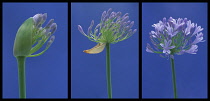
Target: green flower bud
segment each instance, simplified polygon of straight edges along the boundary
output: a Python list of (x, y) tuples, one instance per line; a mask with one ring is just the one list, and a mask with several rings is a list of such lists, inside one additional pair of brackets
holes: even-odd
[[(19, 56), (32, 57), (40, 56), (42, 54), (48, 49), (50, 45), (46, 45), (48, 46), (41, 52), (37, 54), (32, 54), (38, 51), (47, 41), (51, 35), (55, 32), (57, 28), (57, 24), (52, 22), (55, 21), (52, 19), (49, 21), (46, 27), (42, 27), (42, 24), (45, 22), (47, 15), (46, 13), (43, 14), (37, 14), (32, 17), (28, 18), (20, 27), (16, 35), (14, 46), (13, 53), (15, 57)], [(53, 40), (50, 41), (50, 44), (54, 41), (55, 37), (56, 36), (53, 36)]]
[(32, 36), (33, 32), (34, 22), (32, 17), (31, 17), (27, 19), (20, 27), (17, 32), (14, 44), (13, 53), (15, 57), (20, 56), (28, 56), (32, 47)]

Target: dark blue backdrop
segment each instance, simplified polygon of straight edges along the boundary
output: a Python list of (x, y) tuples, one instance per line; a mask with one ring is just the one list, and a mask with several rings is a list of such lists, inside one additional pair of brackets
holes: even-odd
[(67, 3), (3, 3), (3, 98), (19, 98), (18, 83), (18, 71), (16, 59), (13, 55), (13, 48), (15, 36), (18, 29), (23, 22), (30, 17), (31, 17), (38, 13), (47, 13), (48, 15), (46, 23), (44, 25), (51, 19), (54, 19), (58, 26), (57, 30), (54, 34), (56, 38), (50, 48), (43, 54), (41, 56), (29, 58), (26, 59), (26, 80), (27, 88), (26, 86), (27, 94), (27, 98), (67, 98), (68, 85), (67, 84), (68, 79), (67, 76), (68, 71), (67, 66), (67, 26), (68, 20), (67, 22), (68, 13), (67, 8)]
[[(138, 17), (139, 19), (138, 12), (138, 3), (72, 3), (71, 6), (71, 43), (72, 41), (71, 48), (71, 57), (72, 61), (71, 66), (71, 98), (107, 98), (106, 71), (106, 54), (105, 49), (102, 53), (96, 54), (87, 54), (82, 51), (88, 49), (89, 49), (96, 45), (96, 44), (83, 35), (78, 31), (78, 25), (82, 26), (85, 33), (86, 33), (91, 21), (92, 20), (96, 21), (94, 27), (99, 23), (101, 16), (102, 12), (111, 8), (116, 12), (120, 11), (124, 15), (125, 13), (129, 13), (129, 17), (131, 21), (135, 21), (133, 28), (138, 29)], [(111, 44), (111, 70), (112, 82), (113, 98), (138, 98), (139, 93), (138, 62), (138, 45), (139, 47), (138, 40), (138, 30), (133, 36), (128, 39), (123, 41), (116, 44)]]
[[(181, 18), (187, 18), (201, 26), (205, 30), (201, 31), (204, 33), (204, 40), (207, 40), (207, 33), (208, 35), (207, 28), (207, 3), (142, 3), (142, 19), (143, 23), (142, 30), (142, 52), (143, 56), (142, 79), (142, 98), (173, 98), (172, 74), (170, 64), (170, 60), (164, 59), (166, 58), (161, 58), (158, 54), (154, 54), (146, 52), (146, 43), (151, 43), (149, 37), (149, 32), (155, 29), (151, 25), (159, 22), (164, 17), (169, 18), (170, 16), (176, 19), (180, 17)], [(198, 44), (198, 51), (196, 55), (188, 54), (180, 55), (182, 56), (175, 55), (175, 65), (177, 84), (177, 90), (179, 98), (207, 98), (207, 41)]]

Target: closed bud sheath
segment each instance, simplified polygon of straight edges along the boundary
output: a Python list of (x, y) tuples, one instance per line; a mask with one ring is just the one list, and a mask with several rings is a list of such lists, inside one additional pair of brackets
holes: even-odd
[(33, 18), (31, 17), (29, 18), (22, 24), (18, 30), (18, 32), (17, 32), (15, 40), (13, 49), (13, 53), (15, 57), (20, 56), (28, 56), (31, 48), (32, 48), (32, 35), (34, 24)]

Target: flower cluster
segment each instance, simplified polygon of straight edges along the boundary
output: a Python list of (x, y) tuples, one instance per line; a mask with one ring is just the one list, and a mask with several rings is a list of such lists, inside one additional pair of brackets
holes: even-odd
[(49, 48), (50, 46), (53, 42), (55, 38), (54, 34), (53, 36), (52, 34), (56, 31), (57, 27), (57, 24), (52, 22), (54, 22), (54, 19), (50, 19), (48, 23), (47, 23), (45, 27), (41, 27), (44, 22), (46, 21), (47, 15), (46, 13), (43, 14), (37, 14), (33, 16), (34, 24), (34, 31), (32, 32), (35, 32), (31, 35), (33, 36), (32, 38), (32, 42), (33, 46), (35, 44), (37, 45), (35, 46), (31, 49), (30, 54), (32, 54), (41, 48), (48, 39), (50, 36), (50, 39), (47, 44), (46, 48)]
[[(52, 22), (54, 22), (54, 19), (52, 19), (47, 23), (45, 27), (42, 27), (43, 23), (45, 22), (47, 18), (47, 14), (45, 13), (43, 14), (37, 14), (32, 17), (28, 18), (20, 27), (17, 32), (14, 47), (14, 56), (22, 56), (33, 57), (38, 56), (44, 53), (50, 46), (53, 42), (55, 38), (56, 37), (51, 35), (56, 31), (57, 27), (57, 24)], [(39, 50), (46, 42), (49, 38), (51, 38), (50, 39), (47, 44), (46, 49), (39, 53), (40, 54), (32, 55), (32, 54)]]
[[(155, 28), (155, 31), (152, 31), (149, 33), (151, 41), (154, 46), (155, 50), (147, 43), (146, 51), (152, 53), (162, 53), (166, 55), (166, 56), (170, 56), (169, 55), (173, 57), (174, 54), (181, 55), (185, 53), (194, 54), (198, 51), (198, 47), (197, 43), (202, 42), (204, 42), (203, 38), (203, 34), (201, 31), (204, 29), (202, 28), (196, 24), (191, 22), (191, 20), (187, 20), (187, 18), (181, 19), (183, 18), (178, 18), (177, 20), (170, 17), (168, 20), (165, 18), (164, 17), (162, 21), (158, 21), (160, 22), (151, 26)], [(193, 36), (196, 36), (194, 39)]]
[(87, 34), (85, 34), (81, 26), (79, 25), (78, 24), (78, 29), (83, 35), (87, 37), (92, 41), (99, 43), (116, 43), (120, 41), (122, 41), (128, 38), (134, 34), (137, 30), (138, 29), (131, 30), (133, 29), (131, 29), (134, 24), (134, 21), (130, 21), (129, 18), (128, 13), (127, 13), (122, 16), (121, 17), (121, 12), (111, 12), (112, 9), (111, 8), (107, 11), (104, 11), (102, 14), (100, 23), (95, 27), (94, 31), (92, 31), (92, 28), (94, 24), (94, 20), (92, 20), (92, 21), (89, 28), (88, 29)]

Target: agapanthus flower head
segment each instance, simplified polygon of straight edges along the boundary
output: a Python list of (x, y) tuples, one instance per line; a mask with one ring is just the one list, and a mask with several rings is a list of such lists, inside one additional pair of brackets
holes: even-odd
[(84, 50), (83, 52), (91, 54), (94, 54), (102, 52), (106, 45), (111, 43), (113, 44), (123, 40), (127, 39), (133, 35), (137, 30), (137, 29), (132, 30), (131, 28), (133, 27), (134, 23), (134, 21), (130, 21), (129, 18), (128, 13), (127, 13), (122, 16), (120, 15), (123, 13), (119, 12), (111, 12), (112, 10), (111, 8), (107, 10), (109, 11), (104, 11), (102, 14), (100, 23), (96, 25), (96, 27), (92, 31), (94, 24), (94, 20), (92, 20), (87, 32), (87, 34), (84, 33), (83, 28), (79, 25), (78, 24), (78, 29), (84, 36), (88, 37), (91, 41), (99, 43), (96, 46), (91, 49), (88, 50)]
[[(48, 49), (54, 40), (55, 38), (55, 36), (51, 35), (56, 31), (57, 27), (57, 24), (52, 22), (55, 21), (52, 19), (47, 23), (45, 27), (42, 27), (43, 23), (46, 21), (47, 17), (47, 13), (43, 13), (45, 14), (37, 14), (32, 17), (28, 18), (20, 27), (16, 35), (13, 52), (15, 57), (20, 56), (32, 57), (41, 55), (42, 54)], [(38, 54), (34, 55), (31, 55), (40, 49), (46, 42), (50, 37), (50, 39), (46, 46), (45, 50), (44, 50)]]
[[(155, 53), (164, 54), (167, 56), (169, 56), (173, 57), (174, 54), (181, 55), (185, 53), (194, 54), (198, 51), (198, 47), (197, 43), (202, 42), (204, 42), (203, 38), (203, 34), (201, 31), (204, 29), (202, 28), (196, 24), (191, 22), (191, 20), (187, 20), (187, 18), (182, 19), (182, 18), (175, 19), (171, 17), (168, 20), (165, 18), (164, 17), (162, 21), (159, 21), (159, 23), (151, 25), (156, 29), (153, 31), (152, 31), (149, 33), (151, 41), (155, 49), (154, 49), (147, 43), (146, 51), (151, 53)], [(195, 35), (195, 39), (194, 37)]]
[(104, 11), (102, 14), (100, 23), (95, 27), (93, 31), (92, 31), (94, 23), (94, 20), (92, 20), (89, 28), (88, 29), (87, 34), (85, 34), (81, 26), (79, 25), (78, 24), (78, 29), (83, 35), (87, 37), (92, 41), (99, 43), (116, 43), (120, 41), (122, 41), (128, 38), (134, 34), (137, 30), (138, 29), (131, 30), (133, 29), (131, 29), (134, 24), (134, 21), (130, 21), (129, 18), (128, 13), (124, 14), (126, 15), (121, 16), (122, 13), (120, 12), (111, 12), (112, 10), (111, 8), (107, 10), (109, 11)]

